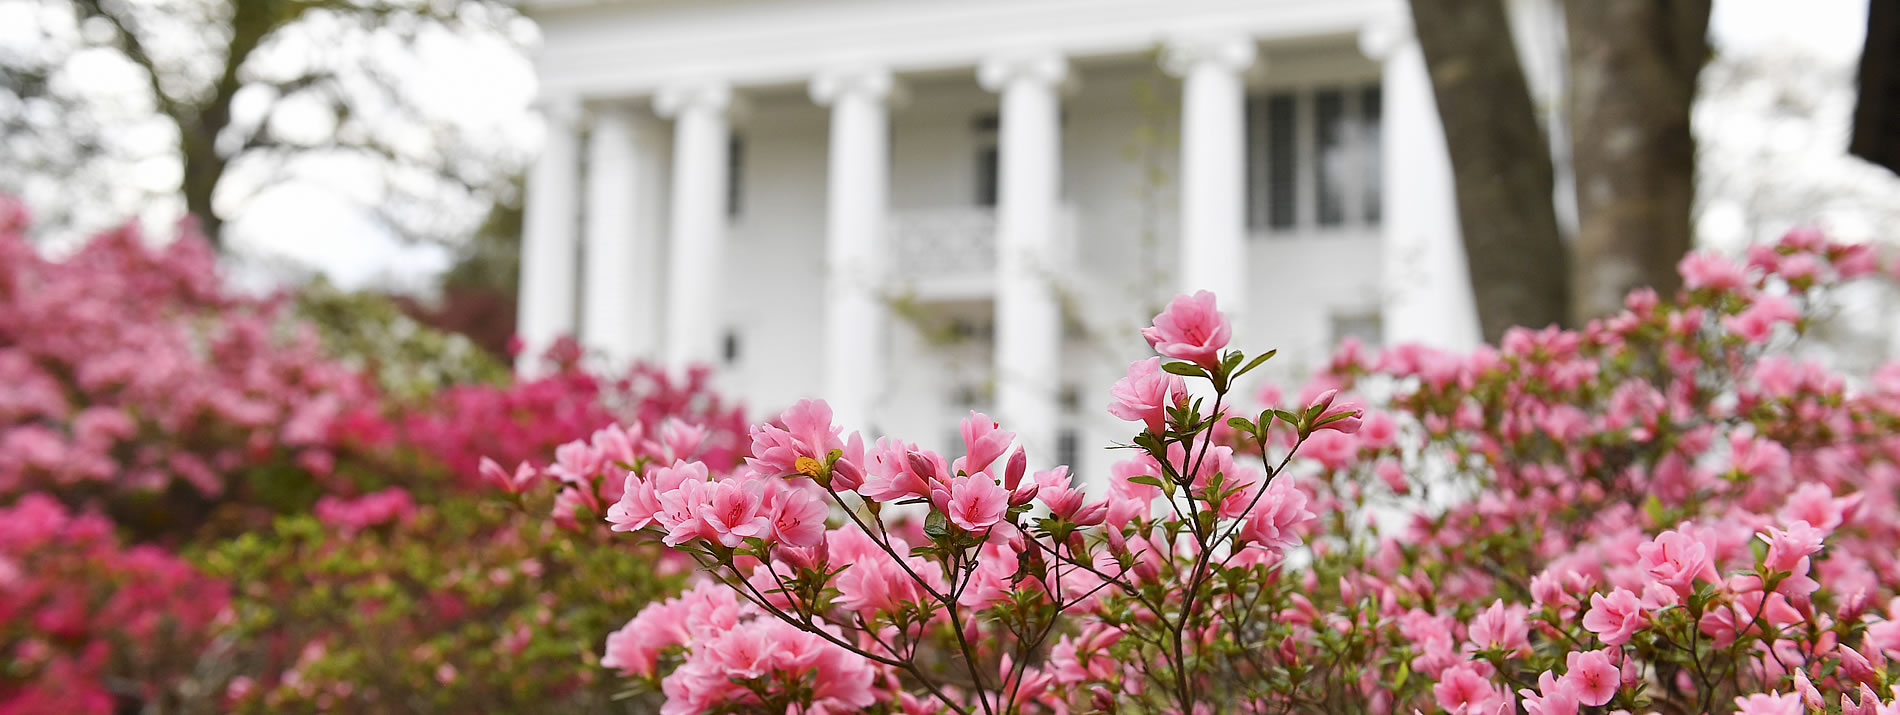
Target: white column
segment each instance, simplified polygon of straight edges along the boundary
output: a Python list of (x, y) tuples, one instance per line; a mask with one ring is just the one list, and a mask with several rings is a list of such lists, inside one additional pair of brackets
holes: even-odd
[(1060, 103), (1057, 90), (1068, 74), (1067, 61), (1054, 53), (995, 58), (981, 65), (978, 78), (984, 88), (1001, 94), (998, 173), (995, 377), (999, 418), (1015, 431), (1037, 465), (1053, 464), (1061, 383), (1060, 356), (1062, 321), (1052, 281), (1054, 271), (1065, 269), (1048, 261), (1059, 227), (1060, 165)]
[(1252, 39), (1242, 36), (1183, 39), (1169, 44), (1163, 54), (1163, 68), (1183, 79), (1181, 131), (1181, 240), (1180, 267), (1183, 291), (1211, 290), (1218, 296), (1222, 309), (1232, 315), (1248, 313), (1245, 202), (1245, 93), (1243, 73), (1254, 61), (1256, 52)]
[(1389, 294), (1384, 296), (1383, 326), (1387, 345), (1415, 342), (1456, 349), (1473, 347), (1481, 340), (1461, 237), (1450, 159), (1423, 55), (1407, 22), (1397, 21), (1367, 28), (1360, 36), (1360, 46), (1367, 56), (1382, 62), (1382, 163), (1383, 281)]
[(848, 430), (870, 430), (879, 395), (885, 386), (886, 312), (878, 291), (884, 276), (884, 250), (889, 187), (889, 117), (887, 103), (894, 89), (891, 72), (877, 67), (826, 72), (815, 78), (809, 90), (814, 102), (831, 107), (827, 201), (827, 285), (824, 395), (832, 406), (836, 422)]
[(558, 338), (572, 333), (575, 326), (576, 234), (578, 218), (579, 140), (576, 127), (580, 112), (579, 103), (569, 97), (548, 102), (543, 107), (546, 129), (545, 145), (529, 173), (526, 189), (516, 332), (523, 348), (516, 361), (518, 371), (529, 372), (540, 365), (542, 353)]
[(658, 273), (652, 265), (658, 234), (659, 131), (653, 120), (626, 107), (604, 107), (593, 112), (589, 143), (584, 231), (586, 244), (581, 317), (581, 341), (586, 348), (599, 354), (610, 368), (621, 369), (651, 351), (655, 329), (652, 300), (644, 289)]
[(725, 84), (708, 82), (671, 88), (657, 95), (655, 107), (659, 114), (675, 119), (669, 269), (667, 277), (663, 355), (669, 367), (679, 368), (696, 363), (714, 362), (726, 320), (721, 301), (729, 275), (723, 264), (727, 221), (728, 158), (730, 135), (727, 111), (731, 103), (731, 91)]

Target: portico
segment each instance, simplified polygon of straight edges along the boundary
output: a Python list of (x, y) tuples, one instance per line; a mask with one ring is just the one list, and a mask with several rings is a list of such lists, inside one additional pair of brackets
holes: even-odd
[[(827, 398), (846, 427), (914, 436), (940, 434), (959, 408), (977, 407), (1008, 423), (1047, 464), (1070, 442), (1103, 443), (1118, 433), (1095, 417), (1100, 396), (1066, 394), (1071, 384), (1097, 385), (1123, 355), (1093, 355), (1090, 335), (1127, 330), (1166, 296), (1183, 290), (1213, 289), (1239, 318), (1241, 333), (1276, 345), (1329, 343), (1326, 318), (1343, 310), (1388, 316), (1381, 253), (1393, 223), (1332, 225), (1302, 209), (1293, 228), (1273, 237), (1251, 221), (1252, 91), (1357, 82), (1383, 87), (1385, 114), (1438, 130), (1429, 95), (1421, 64), (1384, 67), (1386, 45), (1361, 53), (1361, 33), (1395, 26), (1388, 2), (1242, 4), (1201, 0), (1199, 14), (1137, 2), (1104, 2), (1103, 16), (1056, 22), (1060, 2), (815, 4), (774, 30), (762, 21), (748, 41), (685, 48), (672, 38), (732, 32), (687, 6), (552, 6), (537, 13), (551, 40), (541, 61), (548, 136), (529, 180), (519, 333), (530, 351), (568, 332), (610, 364), (645, 358), (728, 367), (722, 386), (766, 410), (806, 393)], [(1380, 159), (1362, 144), (1340, 157), (1381, 162), (1377, 190), (1400, 216), (1400, 195), (1448, 177), (1448, 168), (1391, 150)], [(1340, 294), (1289, 307), (1283, 299), (1328, 273)], [(1404, 234), (1411, 245), (1456, 245), (1454, 223)], [(606, 43), (600, 28), (622, 15), (652, 34)], [(1143, 135), (1142, 160), (1160, 167), (1152, 182), (1125, 156)], [(937, 327), (975, 341), (960, 347), (934, 342)], [(833, 4), (856, 10), (851, 21), (823, 22)], [(1136, 83), (1154, 88), (1150, 107), (1134, 97)]]

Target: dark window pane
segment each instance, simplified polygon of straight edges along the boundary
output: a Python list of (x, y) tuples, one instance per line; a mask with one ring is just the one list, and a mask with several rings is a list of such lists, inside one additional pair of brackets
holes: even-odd
[(991, 145), (980, 148), (977, 155), (976, 192), (977, 206), (992, 207), (997, 204), (998, 188), (998, 150), (996, 146)]
[(734, 136), (729, 140), (728, 172), (728, 217), (736, 217), (740, 216), (743, 184), (743, 153), (744, 143), (739, 137)]
[(1244, 134), (1246, 225), (1250, 230), (1267, 226), (1267, 191), (1269, 183), (1267, 179), (1264, 97), (1250, 96), (1245, 103)]
[(1342, 224), (1345, 216), (1344, 197), (1350, 180), (1349, 157), (1344, 139), (1347, 131), (1342, 92), (1338, 90), (1322, 90), (1315, 94), (1315, 114), (1317, 139), (1316, 156), (1317, 222), (1324, 227)]
[(1364, 199), (1363, 206), (1366, 223), (1377, 225), (1382, 219), (1382, 92), (1378, 85), (1363, 88), (1361, 97), (1362, 117), (1361, 126)]
[(1297, 195), (1295, 97), (1288, 93), (1275, 93), (1266, 99), (1266, 121), (1268, 176), (1268, 223), (1270, 227), (1280, 229), (1293, 227), (1296, 222), (1296, 199)]
[(1074, 429), (1064, 429), (1059, 432), (1056, 447), (1057, 464), (1070, 466), (1071, 484), (1075, 484), (1078, 480), (1081, 470), (1078, 462), (1080, 458), (1080, 436)]

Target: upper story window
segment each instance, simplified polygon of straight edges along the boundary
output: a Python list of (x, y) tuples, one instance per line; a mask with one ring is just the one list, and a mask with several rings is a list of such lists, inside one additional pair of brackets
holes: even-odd
[(997, 114), (980, 115), (972, 122), (976, 149), (974, 197), (978, 207), (994, 207), (997, 203), (999, 184), (999, 154), (997, 133), (999, 125)]
[(739, 217), (742, 209), (744, 156), (745, 145), (741, 137), (734, 135), (729, 139), (728, 154), (727, 203), (727, 214), (730, 219)]
[(1247, 218), (1250, 229), (1274, 232), (1378, 226), (1382, 218), (1381, 129), (1382, 110), (1380, 89), (1376, 84), (1277, 90), (1251, 96), (1246, 105), (1247, 161)]

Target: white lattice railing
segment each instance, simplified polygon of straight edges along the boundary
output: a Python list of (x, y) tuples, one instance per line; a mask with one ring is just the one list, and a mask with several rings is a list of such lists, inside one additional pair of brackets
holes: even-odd
[(890, 219), (892, 255), (891, 265), (898, 277), (906, 279), (949, 279), (987, 276), (994, 271), (996, 263), (996, 219), (994, 210), (987, 207), (961, 207), (895, 212)]
[[(891, 268), (896, 278), (913, 283), (953, 284), (992, 277), (997, 267), (997, 225), (994, 209), (987, 207), (959, 207), (895, 212), (890, 219)], [(1062, 269), (1074, 258), (1077, 220), (1073, 206), (1062, 205), (1057, 212), (1053, 240), (1045, 259), (1051, 269)]]

